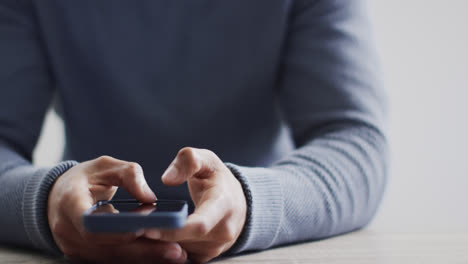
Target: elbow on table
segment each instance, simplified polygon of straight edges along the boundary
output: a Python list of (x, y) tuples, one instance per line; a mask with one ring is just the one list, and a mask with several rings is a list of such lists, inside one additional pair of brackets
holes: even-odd
[(360, 229), (364, 228), (372, 223), (377, 214), (382, 203), (387, 185), (389, 174), (387, 167), (388, 159), (386, 153), (384, 158), (383, 156), (381, 164), (383, 168), (382, 169), (367, 177), (372, 179), (372, 183), (367, 186), (368, 188), (366, 198), (361, 205), (362, 210), (355, 212), (357, 214), (354, 219), (360, 219), (355, 222), (355, 226), (354, 229)]

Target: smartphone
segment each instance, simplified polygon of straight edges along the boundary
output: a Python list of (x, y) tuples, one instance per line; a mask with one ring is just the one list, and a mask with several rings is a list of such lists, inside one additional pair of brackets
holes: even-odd
[(142, 203), (135, 200), (114, 200), (110, 201), (100, 201), (84, 213), (82, 218), (84, 227), (90, 232), (97, 233), (112, 233), (135, 232), (144, 229), (152, 228), (163, 229), (176, 229), (184, 226), (188, 213), (188, 207), (186, 201), (172, 200), (159, 200), (153, 203)]

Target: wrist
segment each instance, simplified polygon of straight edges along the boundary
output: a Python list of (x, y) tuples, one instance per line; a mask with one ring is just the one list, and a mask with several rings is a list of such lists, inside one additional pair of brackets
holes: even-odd
[(284, 198), (280, 179), (283, 178), (284, 172), (276, 169), (259, 167), (246, 167), (233, 164), (226, 164), (231, 170), (243, 187), (247, 203), (247, 215), (245, 224), (241, 234), (234, 245), (226, 254), (235, 254), (246, 251), (267, 249), (274, 245), (274, 240), (280, 230), (281, 222), (283, 218), (284, 206)]
[(240, 185), (243, 195), (245, 199), (245, 210), (244, 219), (241, 232), (240, 233), (236, 240), (233, 244), (223, 255), (229, 255), (233, 254), (242, 242), (246, 239), (248, 232), (250, 228), (251, 217), (252, 203), (252, 197), (251, 192), (246, 182), (241, 175), (240, 171), (233, 165), (229, 163), (225, 163), (225, 165), (231, 172)]

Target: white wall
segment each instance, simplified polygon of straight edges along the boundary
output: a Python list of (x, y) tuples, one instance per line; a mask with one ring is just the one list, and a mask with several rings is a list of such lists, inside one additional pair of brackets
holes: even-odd
[(468, 2), (464, 0), (373, 0), (371, 4), (371, 11), (375, 24), (376, 37), (386, 72), (386, 84), (392, 103), (392, 128), (391, 133), (393, 153), (392, 175), (385, 202), (374, 224), (376, 227), (392, 229), (416, 230), (423, 229), (440, 230), (447, 229), (454, 230), (463, 229), (468, 230), (468, 96)]
[[(392, 104), (391, 114), (392, 120), (391, 132), (392, 148), (392, 173), (385, 199), (373, 226), (378, 229), (408, 231), (413, 230), (468, 230), (468, 56), (468, 0), (374, 0), (369, 2), (377, 41), (386, 73), (386, 84)], [(53, 164), (59, 159), (63, 141), (62, 125), (54, 114), (48, 116), (44, 131), (35, 155), (36, 163), (44, 165)]]

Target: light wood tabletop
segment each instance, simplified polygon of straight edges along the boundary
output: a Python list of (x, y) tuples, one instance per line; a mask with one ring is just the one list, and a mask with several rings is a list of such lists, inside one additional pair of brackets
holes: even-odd
[[(426, 264), (437, 263), (468, 263), (468, 232), (458, 233), (387, 233), (368, 229), (324, 240), (304, 243), (272, 249), (257, 253), (253, 253), (219, 260), (212, 262), (222, 264), (247, 263), (292, 263), (296, 264), (309, 263), (398, 263), (422, 263)], [(52, 263), (65, 263), (63, 259), (50, 258), (34, 252), (0, 247), (0, 263), (22, 263), (26, 264), (33, 263), (47, 264)]]

